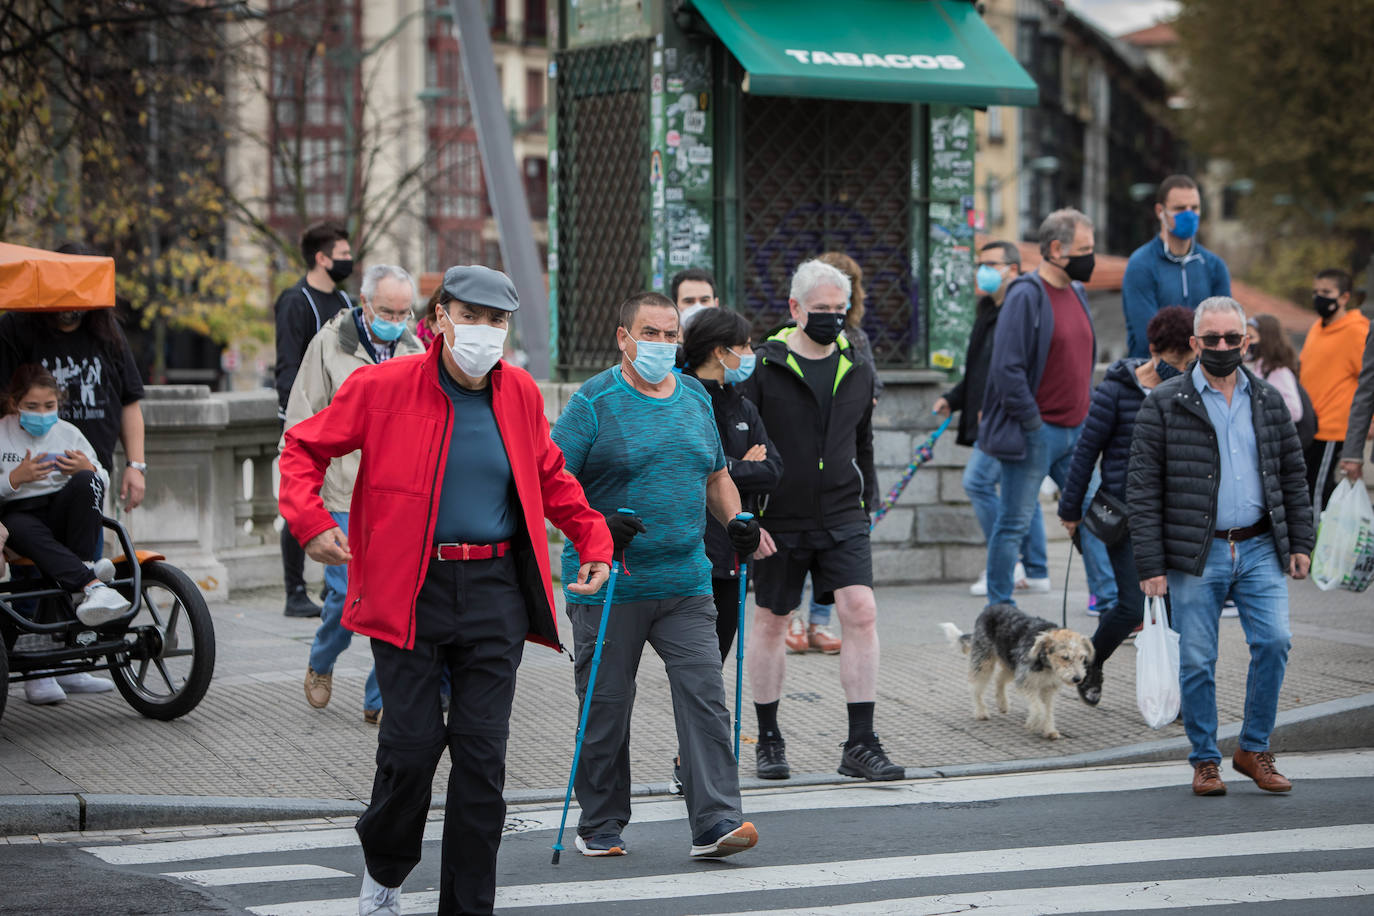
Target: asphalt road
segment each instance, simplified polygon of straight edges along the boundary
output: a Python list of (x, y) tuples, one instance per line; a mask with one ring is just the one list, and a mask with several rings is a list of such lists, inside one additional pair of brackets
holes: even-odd
[[(573, 850), (570, 828), (560, 866), (549, 865), (560, 806), (534, 806), (510, 810), (499, 866), (498, 912), (583, 916), (600, 914), (812, 913), (821, 915), (979, 913), (984, 914), (1115, 913), (1207, 907), (1207, 914), (1367, 914), (1374, 911), (1374, 750), (1283, 757), (1279, 767), (1297, 783), (1291, 796), (1267, 795), (1224, 765), (1230, 792), (1226, 797), (1194, 798), (1188, 789), (1189, 769), (1181, 763), (808, 789), (777, 789), (749, 794), (744, 807), (762, 834), (759, 847), (724, 861), (689, 861), (689, 837), (680, 800), (660, 798), (641, 801), (625, 834), (630, 856), (587, 860)], [(39, 914), (255, 914), (259, 916), (335, 916), (355, 913), (362, 857), (349, 828), (303, 828), (160, 842), (0, 847), (0, 911)], [(440, 822), (429, 825), (424, 860), (405, 884), (404, 913), (434, 912)]]

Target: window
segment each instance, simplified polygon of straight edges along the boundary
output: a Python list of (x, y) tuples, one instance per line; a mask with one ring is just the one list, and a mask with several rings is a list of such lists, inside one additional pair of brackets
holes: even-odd
[(998, 143), (1003, 142), (1005, 138), (1002, 114), (1002, 108), (995, 106), (990, 106), (986, 111), (986, 121), (987, 137), (989, 141)]
[(456, 264), (481, 263), (483, 251), (481, 232), (485, 211), (485, 193), (478, 147), (461, 65), (461, 48), (447, 18), (431, 15), (427, 23), (426, 54), (427, 91), (426, 138), (433, 156), (424, 199), (427, 239), (425, 269), (439, 272)]
[(548, 175), (547, 160), (542, 157), (525, 157), (523, 164), (523, 174), (525, 191), (528, 201), (531, 218), (535, 220), (543, 220), (547, 218), (548, 202)]
[(540, 132), (545, 131), (545, 114), (544, 110), (545, 88), (545, 79), (543, 69), (527, 69), (526, 74), (526, 84), (525, 88), (526, 104), (526, 112), (524, 129)]
[(548, 31), (547, 14), (547, 0), (524, 0), (524, 37), (526, 43), (535, 44), (546, 44)]
[(1003, 189), (1001, 182), (996, 178), (989, 178), (987, 184), (987, 223), (989, 227), (1001, 225), (1005, 217), (1002, 199)]

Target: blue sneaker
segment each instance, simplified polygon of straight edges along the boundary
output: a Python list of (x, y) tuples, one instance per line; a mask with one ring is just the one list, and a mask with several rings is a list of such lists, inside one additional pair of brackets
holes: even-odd
[(1088, 603), (1086, 612), (1089, 617), (1096, 617), (1100, 616), (1100, 612), (1098, 599), (1095, 594), (1090, 593), (1088, 597)]
[(752, 823), (734, 818), (727, 818), (722, 820), (706, 832), (693, 838), (693, 843), (690, 853), (691, 857), (722, 858), (752, 848), (758, 841), (758, 832)]
[(628, 854), (628, 848), (618, 833), (600, 833), (587, 838), (580, 835), (576, 836), (575, 847), (585, 856), (593, 857), (610, 856), (622, 856)]

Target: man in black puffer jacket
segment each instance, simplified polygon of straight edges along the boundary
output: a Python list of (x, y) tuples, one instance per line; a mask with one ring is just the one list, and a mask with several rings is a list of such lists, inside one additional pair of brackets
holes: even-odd
[(1192, 747), (1193, 791), (1199, 795), (1225, 794), (1216, 739), (1215, 665), (1221, 604), (1229, 597), (1237, 604), (1251, 652), (1245, 717), (1233, 766), (1266, 791), (1288, 791), (1292, 784), (1278, 772), (1268, 748), (1290, 644), (1286, 571), (1297, 579), (1307, 575), (1314, 538), (1302, 450), (1281, 394), (1239, 365), (1248, 342), (1244, 309), (1229, 297), (1211, 297), (1197, 306), (1191, 345), (1199, 360), (1188, 373), (1158, 385), (1137, 412), (1127, 482), (1131, 537), (1142, 590), (1149, 597), (1172, 596), (1172, 625), (1180, 634), (1181, 712)]

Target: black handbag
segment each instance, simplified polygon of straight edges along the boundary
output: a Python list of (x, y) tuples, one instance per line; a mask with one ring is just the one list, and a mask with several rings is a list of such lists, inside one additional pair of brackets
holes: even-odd
[(1109, 547), (1117, 544), (1128, 535), (1127, 518), (1127, 507), (1123, 502), (1099, 488), (1090, 502), (1082, 518), (1082, 525), (1093, 535)]

